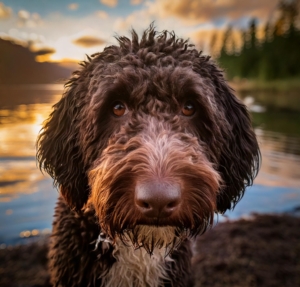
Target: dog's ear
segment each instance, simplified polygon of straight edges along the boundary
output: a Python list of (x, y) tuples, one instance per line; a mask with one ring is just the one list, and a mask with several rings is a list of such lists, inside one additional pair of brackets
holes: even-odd
[(78, 124), (83, 103), (82, 94), (85, 94), (77, 86), (74, 80), (68, 83), (67, 89), (62, 98), (58, 103), (53, 106), (54, 109), (49, 118), (44, 125), (39, 135), (37, 143), (37, 158), (40, 168), (45, 171), (54, 179), (54, 183), (59, 186), (62, 195), (70, 206), (79, 211), (87, 200), (89, 191), (87, 178), (84, 170), (84, 166), (80, 149), (78, 135), (79, 135)]
[(219, 171), (222, 176), (224, 185), (218, 196), (217, 206), (218, 212), (224, 213), (226, 210), (234, 208), (237, 203), (242, 197), (247, 186), (252, 185), (254, 179), (259, 169), (261, 156), (257, 140), (251, 124), (250, 117), (246, 107), (233, 93), (233, 91), (228, 85), (221, 74), (220, 74), (214, 79), (216, 90), (216, 99), (219, 103), (224, 111), (226, 119), (229, 125), (229, 129), (223, 134), (225, 144), (222, 145), (219, 166)]

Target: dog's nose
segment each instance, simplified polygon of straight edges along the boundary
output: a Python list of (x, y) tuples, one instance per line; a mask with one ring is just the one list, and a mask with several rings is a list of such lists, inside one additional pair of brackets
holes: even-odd
[(153, 218), (164, 218), (168, 217), (174, 213), (178, 208), (180, 204), (181, 196), (181, 192), (179, 184), (172, 184), (164, 182), (157, 182), (153, 181), (155, 182), (139, 183), (136, 185), (135, 196), (135, 203), (137, 207), (145, 216)]

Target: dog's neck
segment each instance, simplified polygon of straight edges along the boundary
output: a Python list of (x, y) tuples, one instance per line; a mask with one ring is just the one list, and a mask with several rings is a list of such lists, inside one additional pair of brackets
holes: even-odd
[(117, 240), (114, 246), (113, 256), (116, 260), (116, 261), (102, 279), (102, 283), (101, 287), (107, 286), (114, 287), (157, 287), (162, 286), (162, 281), (169, 278), (166, 271), (166, 262), (172, 260), (169, 256), (165, 257), (165, 248), (160, 249), (155, 248), (151, 257), (144, 248), (135, 249), (131, 246), (126, 246), (119, 240)]

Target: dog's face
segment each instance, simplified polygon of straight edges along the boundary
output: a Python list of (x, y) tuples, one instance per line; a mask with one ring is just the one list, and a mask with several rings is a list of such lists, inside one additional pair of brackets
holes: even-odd
[(145, 247), (150, 253), (154, 247), (173, 247), (186, 236), (193, 236), (202, 232), (212, 223), (215, 212), (224, 212), (234, 206), (243, 194), (246, 187), (251, 184), (259, 166), (259, 149), (245, 106), (237, 100), (224, 80), (221, 72), (209, 58), (203, 56), (185, 42), (165, 32), (158, 36), (151, 27), (143, 36), (140, 42), (134, 31), (132, 41), (123, 37), (119, 38), (120, 47), (112, 46), (85, 62), (83, 69), (74, 74), (62, 99), (56, 105), (39, 138), (38, 157), (41, 167), (47, 171), (61, 187), (62, 194), (70, 206), (79, 210), (86, 204), (93, 204), (102, 229), (112, 238), (120, 237), (124, 241), (130, 240), (136, 245)]

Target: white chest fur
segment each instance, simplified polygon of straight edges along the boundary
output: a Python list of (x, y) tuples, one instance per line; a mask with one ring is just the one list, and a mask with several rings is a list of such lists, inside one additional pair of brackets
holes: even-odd
[(146, 252), (144, 248), (134, 250), (133, 247), (129, 247), (122, 244), (123, 243), (118, 241), (112, 254), (116, 259), (116, 261), (106, 275), (103, 277), (103, 281), (101, 287), (107, 286), (112, 287), (157, 287), (161, 286), (162, 280), (168, 278), (166, 271), (165, 262), (172, 260), (169, 256), (165, 258), (165, 249), (154, 249), (153, 254), (151, 256)]

